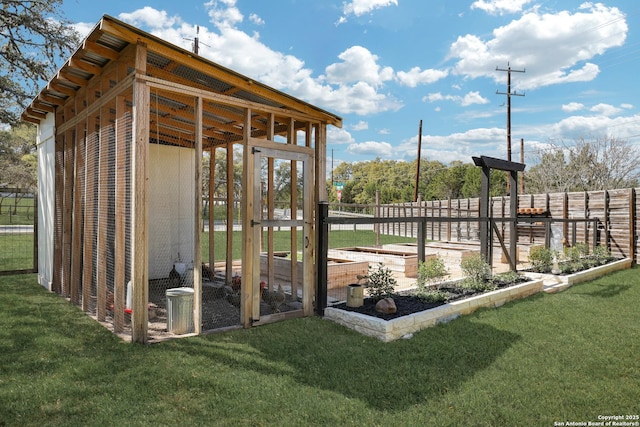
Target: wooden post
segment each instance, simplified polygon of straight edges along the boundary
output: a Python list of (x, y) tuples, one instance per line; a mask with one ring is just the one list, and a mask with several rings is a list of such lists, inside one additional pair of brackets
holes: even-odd
[[(131, 275), (133, 287), (132, 310), (132, 342), (146, 343), (148, 339), (148, 207), (148, 191), (149, 135), (150, 97), (150, 90), (143, 80), (137, 78), (133, 84), (133, 113), (132, 170), (131, 190), (132, 194), (132, 240), (132, 271)], [(146, 44), (139, 42), (136, 46), (135, 68), (136, 74), (142, 76), (146, 73), (147, 53)]]
[(106, 317), (107, 295), (107, 246), (109, 187), (108, 189), (109, 177), (109, 146), (110, 142), (109, 133), (109, 124), (106, 114), (106, 109), (101, 107), (100, 112), (99, 150), (98, 183), (98, 219), (97, 256), (96, 260), (97, 272), (97, 295), (96, 302), (97, 306), (96, 315), (98, 321), (104, 321)]
[(253, 289), (255, 262), (255, 252), (258, 247), (260, 225), (253, 222), (256, 215), (254, 203), (255, 187), (254, 153), (249, 145), (249, 141), (251, 137), (251, 109), (247, 108), (244, 113), (243, 134), (243, 161), (242, 184), (243, 191), (242, 198), (242, 255), (242, 275), (240, 319), (245, 328), (250, 327), (254, 320), (259, 320), (260, 310), (259, 299), (257, 305), (253, 304)]
[[(274, 159), (270, 156), (268, 159), (268, 181), (267, 185), (268, 191), (267, 197), (268, 211), (268, 219), (273, 221), (275, 214), (275, 184), (274, 180), (275, 168)], [(267, 268), (267, 277), (269, 290), (273, 290), (275, 286), (274, 247), (274, 231), (273, 227), (268, 227)], [(267, 138), (269, 141), (273, 141), (275, 136), (275, 117), (273, 113), (268, 114), (267, 133)], [(292, 263), (293, 261), (293, 252), (292, 254)]]
[(60, 294), (62, 290), (62, 228), (64, 189), (64, 140), (63, 136), (57, 135), (55, 139), (55, 147), (54, 196), (54, 210), (53, 251), (52, 291)]
[(209, 168), (209, 213), (208, 217), (209, 227), (208, 241), (209, 249), (209, 266), (212, 272), (214, 271), (215, 257), (215, 227), (214, 204), (215, 180), (216, 175), (215, 172), (216, 148), (212, 147), (210, 151)]
[(64, 184), (62, 219), (62, 257), (61, 261), (62, 271), (62, 295), (66, 297), (70, 296), (71, 290), (71, 277), (72, 241), (72, 231), (73, 201), (74, 195), (73, 191), (74, 181), (74, 131), (71, 130), (64, 133), (64, 170), (63, 174)]
[(85, 153), (84, 144), (84, 122), (81, 126), (77, 124), (75, 134), (75, 178), (73, 187), (74, 189), (73, 203), (74, 201), (73, 211), (71, 261), (71, 301), (76, 304), (80, 302), (80, 291), (82, 280), (82, 230), (83, 200), (84, 172)]
[(194, 260), (193, 271), (194, 289), (193, 312), (194, 332), (200, 335), (202, 327), (202, 271), (201, 234), (203, 228), (202, 209), (202, 151), (203, 129), (203, 100), (200, 96), (196, 98), (195, 119), (195, 164), (194, 187), (195, 194), (194, 219)]
[(83, 235), (84, 239), (83, 250), (83, 276), (82, 308), (86, 313), (92, 309), (92, 289), (94, 277), (93, 260), (93, 251), (95, 244), (95, 216), (97, 187), (96, 184), (96, 166), (98, 162), (97, 140), (98, 136), (95, 128), (96, 122), (96, 116), (89, 116), (87, 120), (86, 139), (85, 145), (86, 149), (85, 168), (84, 197), (84, 226)]
[[(227, 184), (226, 216), (227, 222), (226, 245), (225, 280), (228, 286), (231, 282), (233, 271), (233, 256), (234, 202), (234, 174), (233, 151), (233, 142), (228, 142), (226, 149), (227, 155), (226, 170), (227, 174), (226, 178)], [(243, 211), (243, 218), (247, 213)]]
[(121, 333), (124, 329), (124, 312), (126, 299), (125, 288), (126, 223), (127, 185), (127, 168), (126, 149), (128, 142), (126, 138), (127, 128), (126, 117), (126, 97), (117, 95), (116, 100), (115, 151), (116, 155), (115, 170), (115, 224), (114, 247), (114, 333)]
[[(290, 236), (291, 258), (290, 268), (291, 286), (291, 296), (297, 295), (298, 275), (297, 263), (298, 265), (297, 228), (295, 227), (290, 227)], [(290, 163), (291, 194), (290, 207), (292, 220), (297, 219), (297, 201), (298, 197), (297, 186), (297, 161), (293, 160)], [(289, 118), (287, 133), (287, 144), (293, 145), (297, 144), (294, 118)], [(308, 184), (313, 185), (313, 180)], [(303, 229), (303, 237), (305, 235)], [(304, 178), (307, 178), (306, 173)], [(305, 185), (305, 191), (307, 188)]]

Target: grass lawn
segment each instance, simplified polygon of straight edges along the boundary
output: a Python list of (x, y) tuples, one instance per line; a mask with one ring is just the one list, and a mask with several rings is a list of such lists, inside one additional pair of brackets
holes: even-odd
[(34, 265), (33, 253), (34, 249), (34, 233), (17, 233), (15, 234), (0, 234), (0, 271), (10, 271), (26, 269), (32, 269)]
[(40, 289), (33, 275), (0, 277), (0, 426), (108, 425), (337, 426), (349, 425), (438, 426), (553, 426), (555, 422), (598, 421), (598, 415), (639, 415), (638, 386), (640, 382), (640, 269), (634, 268), (551, 295), (539, 295), (494, 309), (487, 309), (415, 334), (413, 338), (385, 344), (318, 317), (290, 320), (250, 329), (175, 340), (149, 346), (133, 345), (121, 341), (60, 297)]

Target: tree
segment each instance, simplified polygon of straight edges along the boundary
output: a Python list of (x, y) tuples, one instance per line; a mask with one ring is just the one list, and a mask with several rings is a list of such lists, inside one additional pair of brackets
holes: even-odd
[[(37, 161), (35, 153), (35, 126), (24, 123), (8, 130), (0, 131), (0, 214), (2, 210), (2, 188), (20, 189), (27, 192), (31, 192), (35, 191), (37, 179), (36, 173)], [(14, 202), (16, 206), (22, 195), (14, 191)]]
[(640, 178), (640, 150), (625, 140), (608, 136), (587, 141), (583, 138), (578, 139), (573, 145), (554, 145), (540, 153), (537, 164), (530, 169), (525, 175), (528, 192), (550, 192), (587, 191), (633, 187), (637, 186)]
[(3, 0), (0, 10), (0, 79), (0, 123), (14, 125), (18, 123), (20, 114), (42, 85), (58, 67), (60, 58), (66, 58), (78, 43), (78, 34), (58, 10), (63, 0), (48, 0), (26, 1)]

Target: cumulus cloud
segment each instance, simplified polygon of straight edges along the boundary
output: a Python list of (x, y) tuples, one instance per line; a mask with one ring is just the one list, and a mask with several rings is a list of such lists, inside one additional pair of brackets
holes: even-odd
[(390, 67), (382, 67), (377, 63), (378, 57), (362, 46), (352, 46), (338, 55), (342, 62), (329, 65), (326, 69), (326, 78), (329, 83), (343, 84), (355, 82), (365, 82), (374, 86), (379, 86), (385, 81), (393, 79), (393, 69)]
[(331, 126), (327, 128), (327, 144), (351, 144), (355, 142), (355, 140), (347, 130), (338, 128)]
[(612, 116), (617, 114), (622, 111), (621, 109), (609, 104), (600, 103), (590, 108), (590, 111), (600, 114), (604, 116)]
[[(261, 42), (257, 33), (250, 35), (236, 27), (244, 20), (244, 16), (236, 6), (236, 0), (211, 0), (204, 4), (214, 28), (200, 27), (199, 37), (202, 42), (199, 54), (219, 64), (312, 103), (340, 114), (354, 113), (361, 115), (398, 110), (403, 104), (391, 95), (382, 91), (384, 82), (394, 80), (393, 68), (379, 65), (377, 57), (364, 47), (354, 46), (342, 52), (335, 63), (326, 66), (324, 75), (317, 75), (297, 57), (274, 50)], [(148, 6), (130, 13), (119, 14), (121, 20), (146, 29), (154, 35), (189, 50), (196, 26), (183, 22), (180, 18)], [(366, 10), (365, 3), (353, 2), (353, 14)], [(259, 17), (250, 15), (248, 19), (257, 24), (264, 23)], [(370, 2), (371, 11), (383, 3)]]
[(259, 16), (256, 14), (253, 13), (249, 15), (249, 20), (255, 24), (258, 25), (264, 25), (265, 23), (263, 19)]
[(424, 102), (451, 101), (459, 104), (462, 106), (467, 106), (475, 104), (486, 104), (490, 101), (486, 98), (482, 97), (478, 91), (472, 91), (463, 96), (455, 95), (443, 95), (439, 92), (435, 93), (431, 93), (422, 98)]
[(562, 105), (562, 110), (566, 112), (573, 112), (581, 110), (585, 108), (585, 107), (582, 103), (572, 102), (568, 103), (570, 104), (566, 104)]
[(506, 13), (516, 13), (521, 11), (525, 5), (533, 1), (534, 0), (478, 0), (471, 4), (471, 9), (479, 9), (493, 15), (502, 15)]
[(368, 123), (368, 122), (361, 120), (360, 121), (352, 125), (351, 128), (352, 129), (356, 131), (366, 130), (369, 128)]
[(349, 15), (359, 16), (370, 13), (374, 10), (393, 5), (398, 6), (398, 0), (353, 0), (352, 2), (343, 2), (343, 16), (335, 23), (338, 25), (346, 22)]
[(418, 67), (413, 67), (408, 72), (400, 71), (396, 73), (396, 80), (402, 85), (410, 87), (415, 87), (420, 84), (430, 84), (444, 78), (449, 74), (448, 70), (438, 70), (432, 69), (422, 70)]
[(493, 31), (492, 37), (486, 40), (472, 34), (461, 36), (450, 46), (449, 59), (456, 61), (451, 73), (469, 78), (484, 77), (491, 77), (497, 82), (504, 82), (504, 74), (495, 71), (496, 66), (504, 67), (510, 62), (513, 69), (531, 67), (524, 73), (518, 75), (513, 84), (518, 89), (529, 89), (561, 83), (593, 80), (599, 73), (599, 67), (591, 61), (597, 56), (614, 47), (621, 46), (626, 39), (628, 28), (624, 14), (617, 7), (608, 7), (602, 4), (584, 3), (576, 13), (561, 11), (557, 13), (542, 13), (536, 8), (524, 13), (521, 17)]
[(387, 158), (391, 157), (393, 148), (391, 144), (387, 142), (370, 141), (366, 141), (366, 142), (350, 144), (347, 150), (350, 154), (359, 155), (365, 155), (375, 157)]

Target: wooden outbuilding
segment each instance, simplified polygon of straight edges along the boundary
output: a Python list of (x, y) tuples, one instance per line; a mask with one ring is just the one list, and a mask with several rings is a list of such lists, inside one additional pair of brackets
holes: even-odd
[[(319, 200), (326, 200), (326, 159), (327, 125), (342, 127), (342, 118), (217, 64), (120, 21), (105, 15), (23, 113), (23, 120), (38, 124), (38, 277), (42, 286), (64, 296), (119, 334), (130, 334), (132, 342), (149, 342), (155, 316), (170, 315), (162, 310), (166, 290), (177, 286), (193, 288), (193, 334), (206, 330), (209, 317), (219, 316), (225, 309), (206, 305), (206, 299), (238, 308), (239, 316), (230, 326), (247, 327), (293, 316), (307, 316), (313, 313), (315, 274), (315, 212)], [(277, 283), (274, 268), (274, 234), (287, 232), (291, 283)], [(277, 192), (282, 186), (282, 171), (288, 172), (285, 192)], [(242, 162), (234, 164), (234, 154)], [(233, 235), (241, 234), (240, 244)]]

